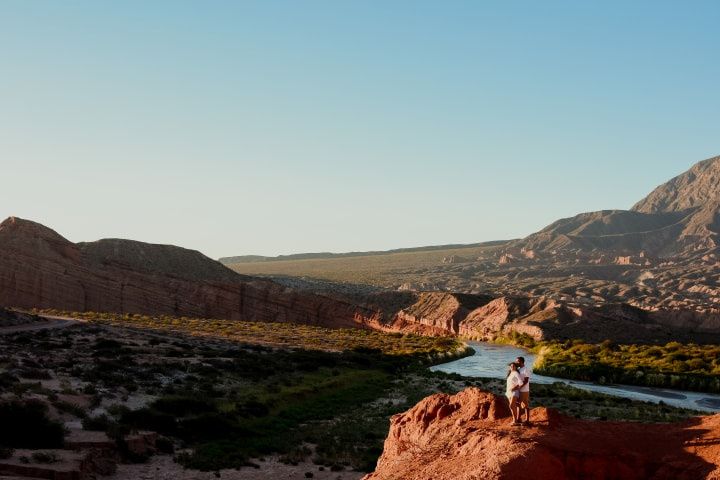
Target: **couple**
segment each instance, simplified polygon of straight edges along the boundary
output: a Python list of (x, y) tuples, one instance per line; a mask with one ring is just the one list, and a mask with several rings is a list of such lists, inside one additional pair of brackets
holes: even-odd
[(524, 357), (517, 357), (516, 361), (510, 363), (506, 383), (506, 395), (508, 398), (513, 419), (512, 424), (514, 426), (522, 425), (522, 413), (525, 412), (525, 419), (524, 424), (530, 425), (529, 386), (529, 381), (530, 377), (526, 367)]

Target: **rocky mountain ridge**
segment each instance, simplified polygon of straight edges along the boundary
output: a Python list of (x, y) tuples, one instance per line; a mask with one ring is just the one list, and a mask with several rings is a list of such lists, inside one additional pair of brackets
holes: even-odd
[(283, 267), (232, 265), (237, 271), (275, 275), (306, 275), (315, 278), (342, 278), (351, 283), (354, 279), (341, 271), (360, 270), (359, 281), (407, 292), (439, 291), (509, 298), (547, 299), (575, 311), (595, 311), (609, 306), (626, 304), (642, 310), (663, 325), (720, 333), (720, 254), (718, 247), (720, 228), (720, 157), (714, 157), (697, 164), (684, 173), (659, 186), (630, 210), (610, 210), (583, 213), (557, 221), (523, 239), (477, 248), (468, 247), (422, 254), (390, 256), (384, 265), (371, 257), (355, 259), (299, 263), (285, 262)]
[(131, 313), (306, 323), (334, 327), (368, 326), (376, 321), (377, 313), (349, 303), (287, 288), (270, 281), (240, 275), (195, 251), (167, 245), (156, 245), (124, 240), (102, 240), (98, 242), (74, 244), (49, 228), (31, 221), (11, 217), (0, 224), (0, 305), (25, 308), (54, 308), (63, 310)]
[(674, 323), (657, 314), (649, 314), (637, 309), (582, 306), (560, 302), (547, 297), (503, 296), (441, 292), (404, 292), (373, 288), (356, 291), (329, 284), (307, 286), (296, 280), (280, 283), (238, 274), (198, 252), (168, 245), (156, 245), (127, 240), (111, 239), (74, 244), (52, 230), (32, 221), (11, 217), (0, 224), (0, 305), (27, 308), (51, 308), (73, 311), (93, 311), (303, 323), (331, 327), (352, 327), (428, 335), (461, 335), (468, 338), (490, 340), (517, 332), (539, 339), (583, 338), (596, 341), (612, 338), (619, 341), (661, 342), (686, 338), (700, 341), (720, 331), (719, 318), (711, 321), (689, 317)]

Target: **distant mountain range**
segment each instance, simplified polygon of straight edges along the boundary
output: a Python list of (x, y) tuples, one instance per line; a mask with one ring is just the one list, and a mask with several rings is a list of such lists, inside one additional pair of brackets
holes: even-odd
[[(173, 246), (114, 239), (74, 244), (46, 226), (12, 216), (0, 224), (0, 306), (201, 317), (304, 323), (332, 327), (355, 327), (436, 335), (458, 335), (487, 340), (516, 331), (538, 338), (575, 338), (659, 342), (676, 339), (717, 341), (720, 337), (720, 263), (717, 256), (718, 206), (720, 187), (720, 156), (704, 161), (658, 188), (628, 211), (607, 211), (587, 213), (559, 221), (522, 240), (401, 249), (391, 251), (341, 254), (305, 254), (273, 258), (251, 257), (239, 265), (226, 258), (234, 269), (300, 265), (292, 277), (261, 278), (240, 274), (198, 252)], [(374, 287), (297, 278), (302, 269), (312, 265), (314, 276), (322, 278), (322, 264), (350, 272), (375, 259), (368, 278)]]
[[(686, 172), (661, 185), (629, 210), (612, 210), (584, 213), (554, 222), (542, 230), (522, 239), (491, 244), (429, 250), (401, 255), (386, 252), (381, 262), (374, 253), (342, 260), (317, 258), (311, 261), (255, 264), (231, 263), (230, 267), (239, 272), (264, 275), (283, 281), (283, 276), (303, 277), (358, 282), (407, 291), (445, 291), (508, 297), (546, 298), (576, 308), (603, 308), (607, 304), (626, 304), (650, 312), (663, 312), (668, 322), (678, 327), (720, 333), (720, 260), (718, 256), (718, 234), (720, 230), (720, 156), (698, 162)], [(313, 290), (312, 282), (306, 278), (307, 289)]]
[(227, 257), (220, 258), (219, 262), (228, 265), (240, 263), (248, 263), (277, 261), (341, 258), (371, 256), (372, 255), (390, 255), (399, 253), (426, 252), (451, 249), (476, 247), (501, 245), (507, 243), (508, 239), (507, 240), (493, 241), (469, 244), (451, 244), (443, 245), (402, 248), (380, 251), (349, 252), (341, 253), (322, 252), (310, 253), (303, 253), (273, 256), (247, 255)]

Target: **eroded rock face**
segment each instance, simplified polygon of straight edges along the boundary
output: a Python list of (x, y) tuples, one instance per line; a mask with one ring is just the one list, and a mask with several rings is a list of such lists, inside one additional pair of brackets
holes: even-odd
[(642, 479), (691, 480), (720, 478), (720, 415), (695, 418), (676, 424), (640, 424), (625, 422), (594, 422), (565, 417), (552, 410), (537, 407), (532, 413), (533, 427), (511, 427), (506, 399), (474, 388), (469, 388), (455, 395), (438, 394), (425, 398), (410, 410), (391, 418), (391, 427), (375, 472), (366, 476), (364, 480), (481, 480), (530, 478), (536, 480), (588, 479)]
[(649, 312), (622, 304), (608, 304), (600, 306), (570, 307), (547, 297), (505, 297), (494, 298), (482, 295), (467, 295), (444, 292), (420, 292), (416, 303), (399, 311), (391, 321), (381, 326), (384, 330), (429, 335), (459, 335), (468, 339), (490, 341), (516, 333), (526, 335), (536, 340), (559, 340), (580, 338), (590, 341), (600, 342), (609, 338), (625, 342), (666, 342), (668, 338), (679, 339), (692, 339), (695, 331), (702, 327), (711, 328), (710, 318), (706, 316), (696, 318), (689, 313), (681, 319), (670, 316), (667, 312)]
[(90, 243), (73, 244), (54, 231), (35, 222), (11, 217), (0, 224), (0, 305), (28, 308), (53, 308), (72, 311), (87, 311), (133, 313), (302, 323), (332, 327), (369, 326), (379, 321), (380, 315), (377, 311), (335, 299), (287, 288), (272, 282), (240, 275), (195, 251), (172, 246), (113, 239)]
[(394, 324), (397, 328), (408, 330), (413, 326), (417, 326), (417, 330), (431, 332), (436, 331), (446, 335), (459, 333), (461, 322), (475, 309), (492, 301), (493, 297), (480, 295), (455, 294), (444, 292), (422, 292), (414, 304), (398, 312), (395, 319)]

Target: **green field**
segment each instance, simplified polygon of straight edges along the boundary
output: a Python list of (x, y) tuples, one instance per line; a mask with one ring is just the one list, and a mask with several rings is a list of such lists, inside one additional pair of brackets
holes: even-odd
[(684, 344), (676, 342), (670, 342), (665, 345), (655, 345), (615, 344), (609, 341), (598, 344), (589, 344), (577, 340), (565, 342), (547, 342), (534, 346), (539, 353), (534, 369), (538, 374), (579, 380), (593, 381), (601, 383), (616, 383), (720, 393), (720, 345), (708, 345)]

